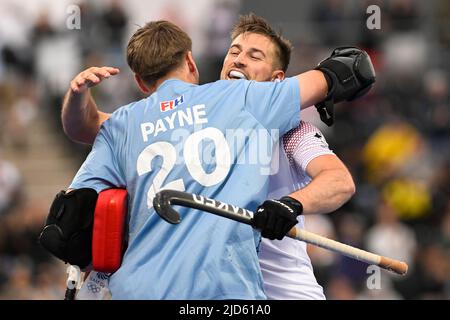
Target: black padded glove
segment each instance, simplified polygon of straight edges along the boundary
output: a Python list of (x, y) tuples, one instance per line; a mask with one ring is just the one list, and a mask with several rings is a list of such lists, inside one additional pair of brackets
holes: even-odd
[(252, 222), (253, 227), (261, 231), (261, 235), (272, 240), (276, 239), (281, 240), (293, 226), (297, 225), (297, 216), (303, 212), (303, 207), (300, 202), (290, 197), (286, 196), (278, 200), (267, 200), (261, 205), (257, 209), (254, 215)]
[(367, 93), (376, 81), (376, 74), (372, 62), (369, 55), (365, 51), (355, 47), (339, 47), (334, 50), (330, 57), (320, 62), (316, 69), (324, 73), (329, 89), (327, 96), (324, 100), (316, 105), (322, 121), (329, 126), (333, 125), (334, 104), (345, 100), (350, 101), (355, 99)]

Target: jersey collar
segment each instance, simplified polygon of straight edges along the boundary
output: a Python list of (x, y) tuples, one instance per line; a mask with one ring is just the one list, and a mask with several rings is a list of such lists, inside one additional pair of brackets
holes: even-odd
[(197, 86), (196, 84), (185, 82), (178, 79), (172, 78), (173, 79), (168, 79), (163, 82), (157, 89), (156, 91), (159, 92), (162, 90), (164, 90), (166, 87), (176, 83), (179, 86), (187, 86), (185, 87)]

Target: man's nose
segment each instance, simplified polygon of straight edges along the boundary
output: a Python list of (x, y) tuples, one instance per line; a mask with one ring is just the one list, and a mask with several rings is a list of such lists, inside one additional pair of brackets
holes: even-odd
[(233, 62), (234, 64), (237, 68), (241, 68), (245, 66), (246, 65), (245, 62), (245, 58), (243, 54), (242, 53), (238, 55), (237, 55), (234, 60)]

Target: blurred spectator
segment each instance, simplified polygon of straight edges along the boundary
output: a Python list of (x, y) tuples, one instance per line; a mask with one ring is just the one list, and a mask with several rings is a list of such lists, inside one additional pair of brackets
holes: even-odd
[(206, 31), (209, 43), (207, 51), (205, 53), (205, 61), (207, 68), (201, 72), (201, 78), (203, 82), (209, 82), (216, 81), (219, 77), (225, 54), (228, 50), (230, 42), (230, 33), (232, 28), (238, 17), (238, 7), (239, 9), (238, 1), (230, 1), (222, 0), (216, 3), (209, 18), (211, 20), (209, 27)]
[(102, 15), (103, 23), (105, 27), (105, 34), (103, 35), (108, 41), (106, 46), (119, 49), (122, 47), (125, 34), (126, 28), (128, 24), (128, 18), (123, 6), (121, 2), (117, 0), (112, 0), (110, 6), (106, 7)]
[(450, 252), (450, 198), (448, 198), (447, 201), (447, 206), (444, 214), (443, 217), (441, 225), (441, 232), (443, 240), (443, 244), (446, 249), (448, 255)]
[[(340, 212), (337, 217), (338, 232), (340, 241), (354, 247), (359, 248), (363, 248), (363, 237), (365, 229), (365, 223), (363, 217), (354, 213), (344, 212)], [(340, 275), (340, 278), (346, 278), (351, 285), (353, 289), (358, 290), (364, 285), (367, 278), (367, 269), (368, 265), (365, 263), (343, 255), (339, 255), (334, 267), (334, 274)]]
[[(383, 71), (393, 77), (405, 80), (405, 77), (416, 77), (418, 73), (423, 72), (427, 66), (429, 54), (429, 47), (426, 39), (422, 33), (418, 32), (413, 32), (409, 33), (393, 33), (388, 36), (382, 48), (382, 52), (384, 60), (384, 66)], [(407, 88), (416, 82), (408, 83), (403, 82), (402, 87)]]
[(21, 90), (14, 89), (14, 97), (10, 103), (5, 126), (5, 144), (10, 145), (25, 152), (28, 147), (30, 133), (29, 128), (37, 113), (37, 94), (34, 82), (28, 78), (20, 81), (21, 83)]
[(450, 2), (446, 0), (439, 0), (433, 11), (435, 20), (438, 28), (438, 33), (439, 39), (442, 44), (449, 46), (450, 44)]
[(3, 285), (4, 290), (0, 293), (0, 299), (15, 300), (15, 299), (22, 300), (30, 299), (34, 292), (34, 289), (32, 285), (32, 273), (33, 275), (32, 263), (29, 259), (24, 256), (22, 256), (15, 259), (9, 267), (8, 281)]
[(432, 146), (441, 151), (446, 152), (447, 158), (450, 154), (450, 150), (443, 148), (450, 138), (450, 107), (449, 84), (448, 74), (442, 70), (431, 69), (427, 71), (423, 79), (424, 83), (425, 95), (424, 104), (425, 102), (425, 113), (427, 116), (424, 120), (426, 121), (425, 126), (430, 135)]
[[(408, 176), (417, 176), (418, 179), (428, 179), (431, 173), (427, 166), (423, 166), (430, 161), (427, 157), (429, 156), (423, 139), (418, 131), (412, 126), (403, 121), (396, 121), (384, 125), (374, 132), (364, 147), (363, 154), (363, 159), (366, 169), (367, 179), (371, 182), (379, 185), (403, 173)], [(416, 157), (424, 161), (415, 161)]]
[(395, 257), (395, 259), (406, 262), (410, 267), (409, 273), (413, 272), (412, 264), (413, 264), (417, 248), (416, 238), (414, 232), (406, 225), (400, 222), (393, 208), (382, 199), (381, 198), (376, 213), (376, 219), (375, 223), (367, 232), (365, 240), (366, 248), (370, 251), (388, 257)]
[(65, 291), (65, 282), (59, 280), (64, 278), (68, 275), (64, 272), (68, 265), (64, 265), (62, 262), (56, 263), (52, 261), (48, 263), (42, 263), (37, 266), (36, 274), (34, 284), (34, 289), (29, 298), (39, 300), (59, 300), (63, 299)]
[(340, 276), (334, 276), (329, 282), (326, 288), (325, 293), (328, 300), (355, 300), (357, 297), (357, 291), (354, 287), (350, 280), (346, 277)]
[(0, 217), (4, 215), (10, 211), (14, 206), (18, 204), (21, 199), (22, 193), (23, 191), (22, 186), (21, 176), (14, 164), (1, 158), (1, 149), (0, 152), (0, 213)]
[(80, 50), (82, 58), (84, 58), (93, 52), (103, 52), (106, 46), (104, 42), (108, 42), (108, 38), (103, 36), (102, 32), (101, 15), (98, 8), (96, 7), (94, 3), (90, 1), (82, 0), (78, 5), (80, 9), (80, 15), (81, 29), (77, 32), (70, 32), (77, 37), (78, 48), (76, 49)]
[(431, 196), (427, 188), (416, 180), (408, 179), (394, 179), (386, 183), (386, 184), (382, 189), (382, 194), (385, 202), (393, 209), (396, 216), (403, 219), (415, 219), (423, 217), (425, 215), (429, 214), (431, 207)]
[(442, 244), (438, 242), (431, 242), (420, 248), (414, 275), (414, 277), (409, 277), (408, 281), (404, 280), (400, 281), (396, 285), (399, 291), (404, 295), (406, 299), (449, 299), (448, 291), (450, 276), (449, 252), (443, 248)]
[(7, 216), (0, 218), (0, 299), (62, 299), (64, 295), (64, 289), (65, 269), (62, 262), (58, 261), (55, 265), (55, 259), (48, 254), (44, 249), (39, 246), (37, 239), (48, 209), (38, 202), (31, 202), (26, 199)]
[(32, 45), (35, 45), (44, 40), (47, 38), (51, 38), (55, 36), (56, 32), (51, 25), (48, 11), (42, 11), (39, 16), (31, 32), (31, 37), (30, 41)]
[(318, 34), (321, 38), (322, 41), (328, 45), (333, 47), (341, 45), (345, 36), (344, 34), (347, 29), (346, 24), (348, 21), (349, 7), (345, 5), (345, 1), (341, 0), (325, 0), (315, 2), (315, 6), (313, 14), (315, 20), (320, 21), (318, 25)]
[(387, 7), (387, 12), (383, 12), (389, 16), (389, 18), (392, 31), (404, 31), (417, 30), (419, 27), (419, 22), (420, 22), (417, 4), (415, 0), (393, 0), (388, 2), (389, 4)]
[[(317, 246), (308, 244), (307, 247), (307, 251), (312, 263), (315, 275), (318, 282), (322, 286), (329, 281), (329, 277), (333, 271), (334, 264), (337, 258), (335, 253), (329, 250), (324, 249)], [(336, 239), (336, 234), (333, 223), (327, 215), (307, 215), (305, 218), (305, 228), (309, 231), (331, 239)]]
[[(117, 0), (112, 0), (111, 5), (105, 8), (101, 15), (101, 21), (98, 21), (103, 25), (100, 31), (104, 40), (104, 46), (110, 50), (102, 53), (105, 55), (106, 60), (104, 64), (97, 64), (100, 65), (106, 65), (120, 67), (126, 67), (124, 55), (122, 48), (125, 47), (127, 42), (125, 38), (128, 25), (128, 15), (122, 3)], [(96, 53), (102, 52), (102, 50), (95, 50)], [(88, 64), (88, 66), (92, 66), (94, 64)]]

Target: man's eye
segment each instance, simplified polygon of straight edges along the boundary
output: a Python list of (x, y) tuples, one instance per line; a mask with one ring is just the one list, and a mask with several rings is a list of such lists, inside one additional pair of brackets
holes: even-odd
[(230, 51), (229, 54), (232, 55), (237, 55), (240, 53), (237, 51)]

